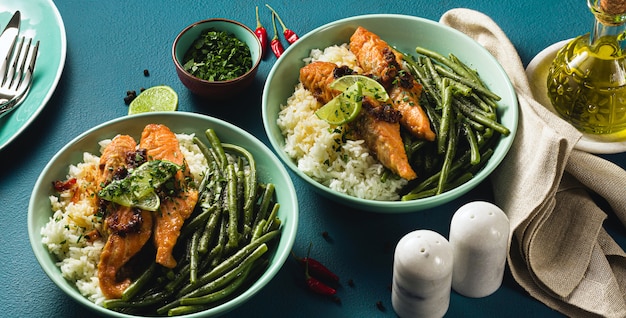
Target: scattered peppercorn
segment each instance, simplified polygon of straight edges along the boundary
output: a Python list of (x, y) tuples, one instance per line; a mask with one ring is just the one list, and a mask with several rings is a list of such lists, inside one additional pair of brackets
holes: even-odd
[(341, 304), (341, 299), (337, 296), (333, 296), (333, 298), (332, 298), (335, 303), (340, 304)]
[(326, 241), (330, 243), (331, 242), (333, 241), (328, 232), (327, 231), (323, 231), (325, 232), (322, 232), (322, 236)]
[(137, 95), (136, 91), (132, 90), (130, 90), (126, 92), (126, 96), (124, 97), (124, 101), (126, 105), (129, 105), (132, 101), (133, 100), (137, 97)]
[(149, 70), (148, 69), (144, 69), (143, 72), (144, 76), (147, 77), (150, 75), (149, 72)]
[(383, 301), (377, 301), (376, 304), (377, 308), (381, 311), (385, 311), (386, 310), (382, 302)]
[(353, 279), (349, 279), (348, 281), (348, 285), (351, 287), (354, 287), (355, 285)]

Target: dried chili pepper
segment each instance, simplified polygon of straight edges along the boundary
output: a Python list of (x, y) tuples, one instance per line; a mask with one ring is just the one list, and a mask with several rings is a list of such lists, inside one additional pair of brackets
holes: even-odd
[(274, 35), (272, 39), (271, 38), (270, 46), (272, 51), (277, 58), (281, 56), (284, 51), (284, 49), (277, 35), (277, 30), (275, 22), (274, 14), (272, 14), (272, 22), (274, 31)]
[(280, 24), (282, 27), (284, 36), (288, 42), (288, 43), (292, 44), (299, 39), (298, 35), (292, 30), (288, 29), (280, 17), (274, 9), (267, 4), (266, 5), (278, 19)]
[(267, 51), (268, 35), (266, 30), (260, 22), (258, 10), (258, 5), (256, 8), (256, 18), (257, 24), (256, 28), (254, 32), (255, 34), (258, 38), (261, 44), (261, 57), (264, 57)]

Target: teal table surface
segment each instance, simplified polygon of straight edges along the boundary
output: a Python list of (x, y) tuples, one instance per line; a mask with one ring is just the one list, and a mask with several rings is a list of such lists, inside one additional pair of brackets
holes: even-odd
[[(263, 60), (255, 81), (246, 94), (225, 102), (206, 102), (190, 94), (177, 78), (171, 58), (171, 46), (178, 32), (195, 21), (217, 17), (235, 19), (255, 29), (255, 5), (259, 6), (263, 23), (272, 36), (270, 14), (262, 2), (235, 0), (167, 0), (106, 0), (54, 0), (63, 21), (67, 38), (67, 54), (64, 69), (56, 90), (45, 107), (33, 122), (7, 146), (0, 150), (0, 314), (4, 317), (88, 317), (94, 314), (74, 302), (52, 283), (37, 263), (29, 243), (26, 224), (29, 198), (36, 179), (50, 158), (63, 146), (82, 132), (103, 122), (126, 115), (127, 107), (123, 100), (127, 91), (163, 84), (173, 87), (180, 94), (179, 110), (207, 114), (230, 122), (250, 132), (269, 145), (262, 125), (260, 104), (263, 85), (276, 58), (270, 54)], [(390, 292), (394, 246), (403, 235), (415, 229), (432, 229), (447, 237), (452, 214), (464, 203), (475, 200), (493, 200), (490, 181), (486, 181), (476, 189), (444, 206), (416, 213), (396, 215), (370, 213), (346, 208), (320, 196), (292, 173), (299, 200), (300, 222), (293, 252), (305, 255), (309, 242), (313, 244), (315, 256), (334, 270), (344, 280), (339, 292), (341, 304), (316, 296), (301, 286), (302, 274), (297, 264), (289, 259), (273, 280), (258, 294), (226, 317), (396, 317), (391, 304)], [(301, 35), (326, 23), (356, 15), (378, 13), (406, 14), (436, 20), (449, 9), (460, 7), (475, 9), (492, 17), (509, 37), (517, 49), (525, 65), (538, 53), (550, 44), (588, 32), (593, 24), (585, 0), (546, 1), (532, 0), (513, 0), (495, 1), (471, 0), (413, 1), (333, 0), (302, 1), (269, 0), (269, 4), (277, 10), (289, 27)], [(561, 315), (528, 295), (515, 281), (507, 268), (502, 287), (488, 297), (474, 299), (452, 292), (447, 317), (557, 317)], [(616, 223), (610, 231), (621, 245), (625, 246), (625, 230)], [(626, 168), (626, 155), (622, 153), (604, 156)], [(1, 6), (16, 0), (0, 0)], [(330, 241), (324, 238), (322, 232), (330, 234)], [(149, 70), (149, 76), (144, 76), (144, 69)], [(354, 286), (346, 284), (352, 278)]]

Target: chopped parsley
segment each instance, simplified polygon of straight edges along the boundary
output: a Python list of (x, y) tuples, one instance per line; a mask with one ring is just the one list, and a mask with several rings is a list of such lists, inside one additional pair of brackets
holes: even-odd
[(184, 59), (183, 68), (192, 75), (199, 78), (210, 81), (225, 81), (234, 79), (244, 74), (252, 68), (252, 59), (250, 50), (248, 46), (234, 35), (230, 33), (213, 29), (209, 29), (201, 34), (186, 53)]

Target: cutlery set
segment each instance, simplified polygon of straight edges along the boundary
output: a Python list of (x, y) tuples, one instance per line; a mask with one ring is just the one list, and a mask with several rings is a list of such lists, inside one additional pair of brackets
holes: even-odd
[(0, 117), (4, 116), (21, 104), (25, 98), (32, 84), (33, 74), (39, 47), (39, 41), (33, 42), (32, 38), (27, 39), (25, 36), (19, 37), (21, 15), (20, 11), (16, 11), (9, 22), (0, 35), (0, 56), (1, 60), (0, 71)]

